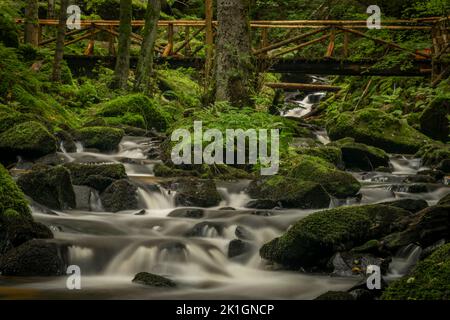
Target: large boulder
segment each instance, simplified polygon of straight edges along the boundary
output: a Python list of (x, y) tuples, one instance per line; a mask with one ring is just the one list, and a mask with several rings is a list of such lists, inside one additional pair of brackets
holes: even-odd
[(101, 201), (105, 210), (113, 212), (128, 210), (138, 209), (137, 187), (127, 180), (125, 179), (114, 181), (101, 195)]
[(2, 275), (7, 276), (57, 276), (65, 274), (66, 268), (66, 264), (64, 258), (65, 254), (57, 244), (44, 241), (46, 240), (31, 240), (9, 251), (0, 258), (0, 271)]
[(32, 121), (28, 121), (17, 125), (0, 134), (0, 159), (6, 162), (15, 160), (17, 156), (23, 156), (29, 158), (37, 158), (50, 153), (54, 153), (57, 149), (56, 144), (56, 138), (40, 123)]
[(170, 189), (176, 191), (175, 200), (176, 205), (181, 206), (187, 206), (210, 207), (218, 205), (221, 201), (221, 197), (216, 188), (216, 186), (213, 180), (202, 179), (192, 178), (181, 178), (176, 180), (170, 184)]
[(343, 161), (347, 169), (358, 169), (368, 171), (372, 171), (379, 167), (389, 167), (389, 157), (387, 153), (383, 150), (378, 148), (355, 142), (353, 138), (345, 138), (332, 143), (340, 147), (342, 154)]
[(308, 155), (321, 158), (333, 164), (339, 168), (343, 168), (343, 155), (339, 147), (328, 145), (326, 146), (306, 147), (297, 148), (295, 149), (297, 153), (302, 154)]
[(422, 146), (418, 152), (416, 153), (416, 157), (421, 157), (422, 159), (423, 165), (436, 168), (446, 173), (450, 173), (449, 164), (445, 165), (445, 161), (450, 161), (450, 146), (440, 143), (429, 143)]
[(430, 103), (430, 105), (425, 108), (420, 117), (420, 128), (421, 132), (434, 139), (446, 142), (449, 140), (449, 136), (450, 132), (449, 127), (450, 103), (450, 98), (446, 97), (438, 97)]
[(412, 243), (416, 243), (423, 247), (429, 246), (442, 239), (449, 239), (450, 231), (450, 205), (438, 205), (436, 206), (429, 207), (417, 213), (409, 219), (409, 225), (406, 230), (388, 235), (384, 239), (385, 246), (392, 251), (394, 251), (402, 247)]
[(346, 251), (356, 246), (364, 244), (368, 240), (380, 238), (393, 232), (404, 229), (403, 218), (410, 216), (409, 212), (399, 208), (381, 205), (368, 205), (364, 206), (342, 207), (315, 213), (297, 222), (283, 235), (265, 244), (259, 251), (262, 258), (275, 262), (290, 268), (297, 268), (301, 267), (310, 268), (326, 268), (327, 263), (334, 254), (339, 251)]
[(7, 170), (0, 164), (0, 216), (5, 210), (10, 209), (14, 210), (20, 215), (31, 219), (31, 211), (23, 193), (17, 185), (9, 174)]
[(273, 204), (269, 206), (273, 209), (273, 205), (279, 203), (286, 208), (295, 208), (310, 209), (325, 208), (329, 207), (330, 201), (329, 195), (321, 185), (317, 183), (309, 181), (302, 181), (297, 179), (280, 176), (273, 176), (273, 177), (262, 179), (252, 181), (246, 190), (252, 198), (260, 200), (269, 201)]
[(401, 199), (380, 203), (382, 204), (397, 207), (412, 212), (410, 213), (415, 213), (420, 211), (428, 207), (428, 202), (422, 199), (415, 199), (403, 198), (405, 199)]
[(397, 118), (378, 109), (370, 108), (357, 111), (342, 113), (327, 122), (327, 130), (329, 135), (332, 140), (337, 140), (348, 137), (354, 138), (356, 142), (363, 143), (383, 149), (387, 152), (412, 154), (416, 153), (423, 144), (431, 139), (408, 125), (406, 121), (397, 119)]
[(83, 143), (84, 147), (89, 148), (93, 148), (97, 149), (101, 151), (113, 151), (117, 149), (120, 142), (124, 135), (124, 131), (120, 129), (113, 128), (107, 127), (87, 127), (79, 130), (77, 134), (77, 138)]
[(439, 248), (427, 258), (417, 264), (411, 273), (407, 276), (390, 284), (384, 292), (381, 299), (386, 300), (446, 300), (450, 299), (450, 244), (445, 244)]
[(354, 197), (359, 191), (361, 186), (357, 179), (350, 174), (337, 169), (334, 165), (321, 158), (307, 155), (300, 155), (293, 158), (292, 157), (288, 163), (283, 163), (280, 173), (286, 176), (302, 181), (309, 181), (321, 184), (326, 191), (334, 197), (341, 198)]
[(117, 180), (123, 179), (127, 178), (126, 172), (123, 164), (84, 164), (70, 163), (64, 165), (70, 172), (71, 177), (73, 185), (83, 185), (91, 187), (99, 191), (103, 191), (112, 183)]
[(141, 272), (137, 274), (136, 274), (132, 282), (149, 286), (156, 287), (160, 287), (169, 288), (176, 287), (176, 283), (169, 279), (162, 276), (146, 272)]
[(58, 210), (74, 208), (76, 207), (75, 194), (73, 189), (69, 171), (64, 166), (59, 166), (46, 169), (38, 169), (26, 174), (20, 176), (17, 182), (23, 192), (35, 201), (52, 209), (56, 209)]

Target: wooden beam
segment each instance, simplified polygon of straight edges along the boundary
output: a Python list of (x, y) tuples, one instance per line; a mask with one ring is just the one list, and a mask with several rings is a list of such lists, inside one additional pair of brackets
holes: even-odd
[(336, 30), (333, 28), (332, 27), (330, 34), (330, 40), (329, 44), (327, 48), (326, 57), (330, 58), (333, 54), (335, 46)]
[(203, 27), (199, 29), (194, 33), (195, 34), (189, 35), (189, 33), (182, 45), (175, 50), (174, 50), (173, 54), (177, 54), (178, 53), (184, 48), (189, 45), (190, 41), (203, 31), (206, 28), (204, 27)]
[[(90, 27), (86, 27), (78, 30), (74, 30), (66, 33), (66, 36), (69, 36), (84, 32), (90, 30)], [(57, 38), (55, 37), (50, 39), (44, 40), (38, 44), (40, 45), (38, 46), (42, 46), (50, 43), (56, 41)]]
[(309, 91), (328, 91), (335, 92), (341, 90), (341, 87), (329, 85), (308, 84), (298, 83), (265, 83), (265, 86), (276, 89), (294, 90)]
[(162, 55), (164, 57), (166, 57), (172, 55), (173, 51), (174, 41), (174, 24), (170, 24), (169, 22), (167, 32), (168, 39), (168, 43)]
[(349, 34), (345, 32), (344, 34), (344, 38), (343, 53), (344, 57), (347, 58), (349, 54)]
[(89, 38), (101, 32), (101, 30), (95, 30), (92, 32), (90, 32), (82, 36), (72, 40), (65, 43), (65, 46), (67, 46), (75, 43), (85, 39), (88, 38)]
[(300, 49), (311, 45), (325, 40), (329, 38), (329, 34), (327, 34), (320, 37), (301, 44), (296, 46), (277, 53), (276, 53), (269, 58), (271, 58), (278, 57), (291, 52), (296, 51)]

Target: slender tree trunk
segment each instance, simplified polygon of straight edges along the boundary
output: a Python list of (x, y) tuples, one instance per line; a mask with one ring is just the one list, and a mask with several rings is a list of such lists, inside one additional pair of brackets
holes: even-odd
[(39, 26), (38, 19), (39, 21), (38, 12), (38, 0), (29, 0), (25, 9), (25, 36), (24, 34), (25, 43), (31, 44), (33, 46), (37, 47), (39, 42)]
[(117, 59), (115, 69), (115, 81), (113, 87), (122, 89), (126, 89), (129, 73), (130, 53), (130, 49), (132, 28), (131, 24), (132, 20), (132, 0), (120, 0), (120, 15), (119, 38)]
[(137, 66), (134, 90), (143, 90), (147, 94), (151, 93), (153, 74), (153, 63), (154, 49), (157, 32), (157, 26), (161, 10), (161, 0), (149, 0), (147, 6), (146, 14), (145, 18), (144, 37)]
[(55, 15), (55, 0), (48, 0), (47, 9), (47, 19), (54, 19)]
[(68, 0), (61, 0), (59, 16), (59, 22), (58, 27), (55, 53), (53, 66), (52, 79), (55, 82), (61, 82), (61, 64), (63, 59), (64, 51), (64, 47), (66, 28), (66, 17), (67, 13), (66, 13), (68, 5)]
[(217, 0), (217, 13), (218, 25), (216, 51), (216, 68), (215, 72), (216, 84), (216, 101), (229, 101), (233, 106), (242, 107), (251, 105), (250, 93), (253, 65), (252, 67), (251, 55), (249, 13), (249, 0)]

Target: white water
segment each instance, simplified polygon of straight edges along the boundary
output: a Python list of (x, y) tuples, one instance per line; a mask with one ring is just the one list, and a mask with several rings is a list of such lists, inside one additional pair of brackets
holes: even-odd
[(392, 261), (389, 267), (388, 273), (385, 279), (392, 280), (401, 277), (407, 273), (412, 269), (419, 259), (422, 252), (422, 248), (413, 244), (411, 244), (399, 250), (399, 252), (394, 256)]

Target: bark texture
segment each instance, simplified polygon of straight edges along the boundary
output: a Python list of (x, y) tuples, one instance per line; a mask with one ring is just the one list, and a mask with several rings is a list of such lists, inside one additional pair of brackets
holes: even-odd
[(31, 44), (33, 46), (37, 47), (39, 43), (39, 26), (38, 19), (39, 21), (38, 12), (38, 0), (29, 0), (25, 9), (25, 32), (24, 37), (25, 43)]
[(132, 0), (120, 0), (120, 18), (118, 51), (115, 69), (115, 80), (113, 86), (116, 88), (126, 89), (129, 72), (130, 50), (132, 28), (131, 24), (132, 20)]
[(52, 80), (55, 82), (61, 82), (61, 64), (63, 59), (64, 51), (64, 47), (66, 28), (66, 13), (68, 5), (68, 0), (61, 0), (61, 3), (59, 17), (59, 21), (57, 35), (56, 46), (53, 66), (52, 75)]

